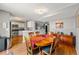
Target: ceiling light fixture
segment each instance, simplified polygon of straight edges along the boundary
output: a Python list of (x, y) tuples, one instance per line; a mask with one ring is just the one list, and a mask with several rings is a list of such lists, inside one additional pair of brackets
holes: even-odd
[(35, 13), (39, 14), (43, 14), (47, 12), (48, 10), (45, 8), (37, 8), (39, 9), (35, 9)]
[(12, 17), (13, 20), (22, 20), (22, 18), (20, 17)]

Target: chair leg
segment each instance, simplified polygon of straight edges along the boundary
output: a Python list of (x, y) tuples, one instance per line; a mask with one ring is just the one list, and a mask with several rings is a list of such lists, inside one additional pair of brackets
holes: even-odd
[(42, 49), (43, 48), (39, 47), (39, 54), (42, 55), (43, 55)]
[(43, 51), (41, 50), (40, 49), (40, 54), (43, 55)]
[(56, 56), (57, 52), (55, 49), (55, 54)]
[(51, 46), (49, 53), (51, 56), (52, 52), (52, 48)]

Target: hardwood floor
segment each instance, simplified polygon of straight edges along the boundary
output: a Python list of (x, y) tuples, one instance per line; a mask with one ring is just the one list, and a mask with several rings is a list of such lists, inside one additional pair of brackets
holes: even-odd
[(70, 46), (66, 44), (60, 44), (56, 49), (54, 53), (51, 54), (54, 55), (77, 55), (76, 50), (73, 46)]

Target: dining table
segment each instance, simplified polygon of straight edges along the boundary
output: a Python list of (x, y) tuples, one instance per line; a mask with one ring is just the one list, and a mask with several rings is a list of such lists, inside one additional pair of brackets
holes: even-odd
[(36, 46), (39, 47), (40, 52), (39, 53), (41, 56), (43, 54), (42, 49), (42, 47), (52, 45), (50, 44), (54, 42), (53, 39), (54, 38), (48, 37), (40, 41), (35, 43)]
[(40, 52), (42, 47), (52, 45), (50, 44), (54, 42), (53, 41), (54, 37), (47, 35), (42, 35), (44, 36), (40, 35), (35, 35), (37, 36), (33, 36), (29, 38), (31, 39), (27, 39), (27, 42), (28, 46), (31, 46), (33, 50), (34, 49), (37, 47), (40, 49)]
[(40, 45), (40, 47), (49, 45), (49, 44), (53, 43), (53, 38), (49, 37), (47, 38), (46, 38), (40, 41), (35, 43), (35, 45), (39, 47)]
[[(53, 43), (53, 41), (54, 37), (49, 36), (45, 35), (47, 36), (34, 36), (30, 38), (32, 45), (33, 49), (35, 44), (37, 46), (39, 47), (40, 45), (40, 47), (49, 45), (49, 44)], [(29, 41), (29, 43), (30, 43), (30, 42)]]

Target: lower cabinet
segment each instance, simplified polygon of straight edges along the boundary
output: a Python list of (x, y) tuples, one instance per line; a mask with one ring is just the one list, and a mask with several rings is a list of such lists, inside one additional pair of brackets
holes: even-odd
[(0, 51), (6, 50), (7, 46), (7, 39), (3, 37), (0, 37)]

